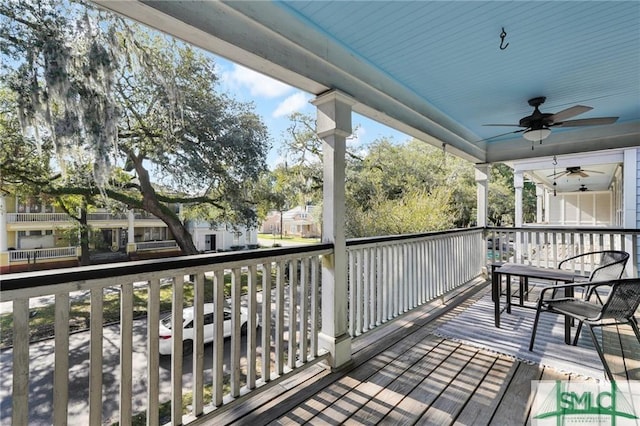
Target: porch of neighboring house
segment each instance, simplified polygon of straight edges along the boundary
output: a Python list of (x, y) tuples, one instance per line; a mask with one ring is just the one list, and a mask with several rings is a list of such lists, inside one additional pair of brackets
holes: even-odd
[(260, 229), (262, 233), (275, 235), (282, 234), (286, 236), (296, 236), (306, 238), (316, 238), (321, 236), (321, 226), (318, 218), (320, 215), (320, 208), (310, 205), (305, 206), (298, 206), (292, 209), (284, 211), (274, 211), (270, 212), (261, 224)]

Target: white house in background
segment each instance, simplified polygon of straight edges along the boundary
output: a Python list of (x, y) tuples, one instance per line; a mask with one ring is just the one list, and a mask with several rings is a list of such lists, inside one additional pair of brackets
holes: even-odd
[(286, 236), (295, 236), (309, 238), (321, 237), (321, 227), (320, 222), (321, 208), (310, 205), (305, 206), (298, 206), (292, 209), (281, 212), (276, 210), (269, 212), (267, 216), (260, 226), (260, 232), (262, 233), (278, 235), (282, 234)]
[(238, 250), (250, 248), (257, 248), (257, 229), (254, 228), (248, 229), (244, 227), (237, 227), (235, 231), (233, 227), (224, 224), (212, 227), (211, 223), (203, 220), (197, 221), (186, 221), (186, 228), (190, 233), (197, 249), (202, 252), (221, 251)]

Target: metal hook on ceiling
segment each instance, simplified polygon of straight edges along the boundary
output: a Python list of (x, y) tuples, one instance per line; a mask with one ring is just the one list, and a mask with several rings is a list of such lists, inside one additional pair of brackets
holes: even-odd
[(500, 35), (501, 40), (500, 49), (503, 50), (504, 50), (508, 47), (509, 43), (504, 44), (504, 39), (506, 38), (507, 34), (504, 29), (504, 27), (502, 27), (502, 31)]

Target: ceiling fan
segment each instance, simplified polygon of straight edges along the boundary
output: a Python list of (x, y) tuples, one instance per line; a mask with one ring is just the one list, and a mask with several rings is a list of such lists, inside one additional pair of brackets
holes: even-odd
[(563, 176), (572, 177), (582, 177), (584, 178), (589, 177), (589, 173), (593, 173), (602, 174), (605, 172), (594, 170), (585, 170), (578, 166), (574, 166), (572, 167), (567, 167), (566, 170), (549, 175), (546, 177), (552, 177), (556, 179)]
[(616, 122), (619, 117), (602, 117), (571, 120), (566, 120), (593, 109), (592, 107), (580, 105), (576, 105), (560, 111), (556, 113), (543, 113), (538, 109), (545, 101), (547, 97), (537, 97), (529, 100), (528, 104), (534, 108), (533, 113), (519, 120), (519, 124), (485, 124), (485, 126), (493, 126), (522, 127), (522, 129), (495, 136), (490, 139), (514, 133), (523, 133), (524, 138), (531, 141), (542, 141), (550, 135), (552, 127), (573, 127), (612, 124)]
[(578, 189), (578, 191), (583, 192), (589, 191), (589, 189), (585, 186), (587, 185), (583, 184)]

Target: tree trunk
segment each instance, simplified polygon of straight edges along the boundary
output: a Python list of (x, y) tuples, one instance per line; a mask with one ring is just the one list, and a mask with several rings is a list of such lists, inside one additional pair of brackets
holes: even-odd
[(87, 205), (86, 200), (82, 204), (79, 220), (80, 237), (81, 255), (79, 262), (81, 266), (85, 266), (90, 264), (89, 241), (89, 232), (87, 210)]
[(191, 235), (177, 216), (167, 207), (161, 204), (158, 200), (154, 189), (151, 184), (148, 172), (143, 166), (141, 158), (131, 156), (140, 182), (143, 199), (143, 209), (161, 219), (168, 227), (175, 239), (183, 254), (188, 255), (199, 254), (196, 248)]

